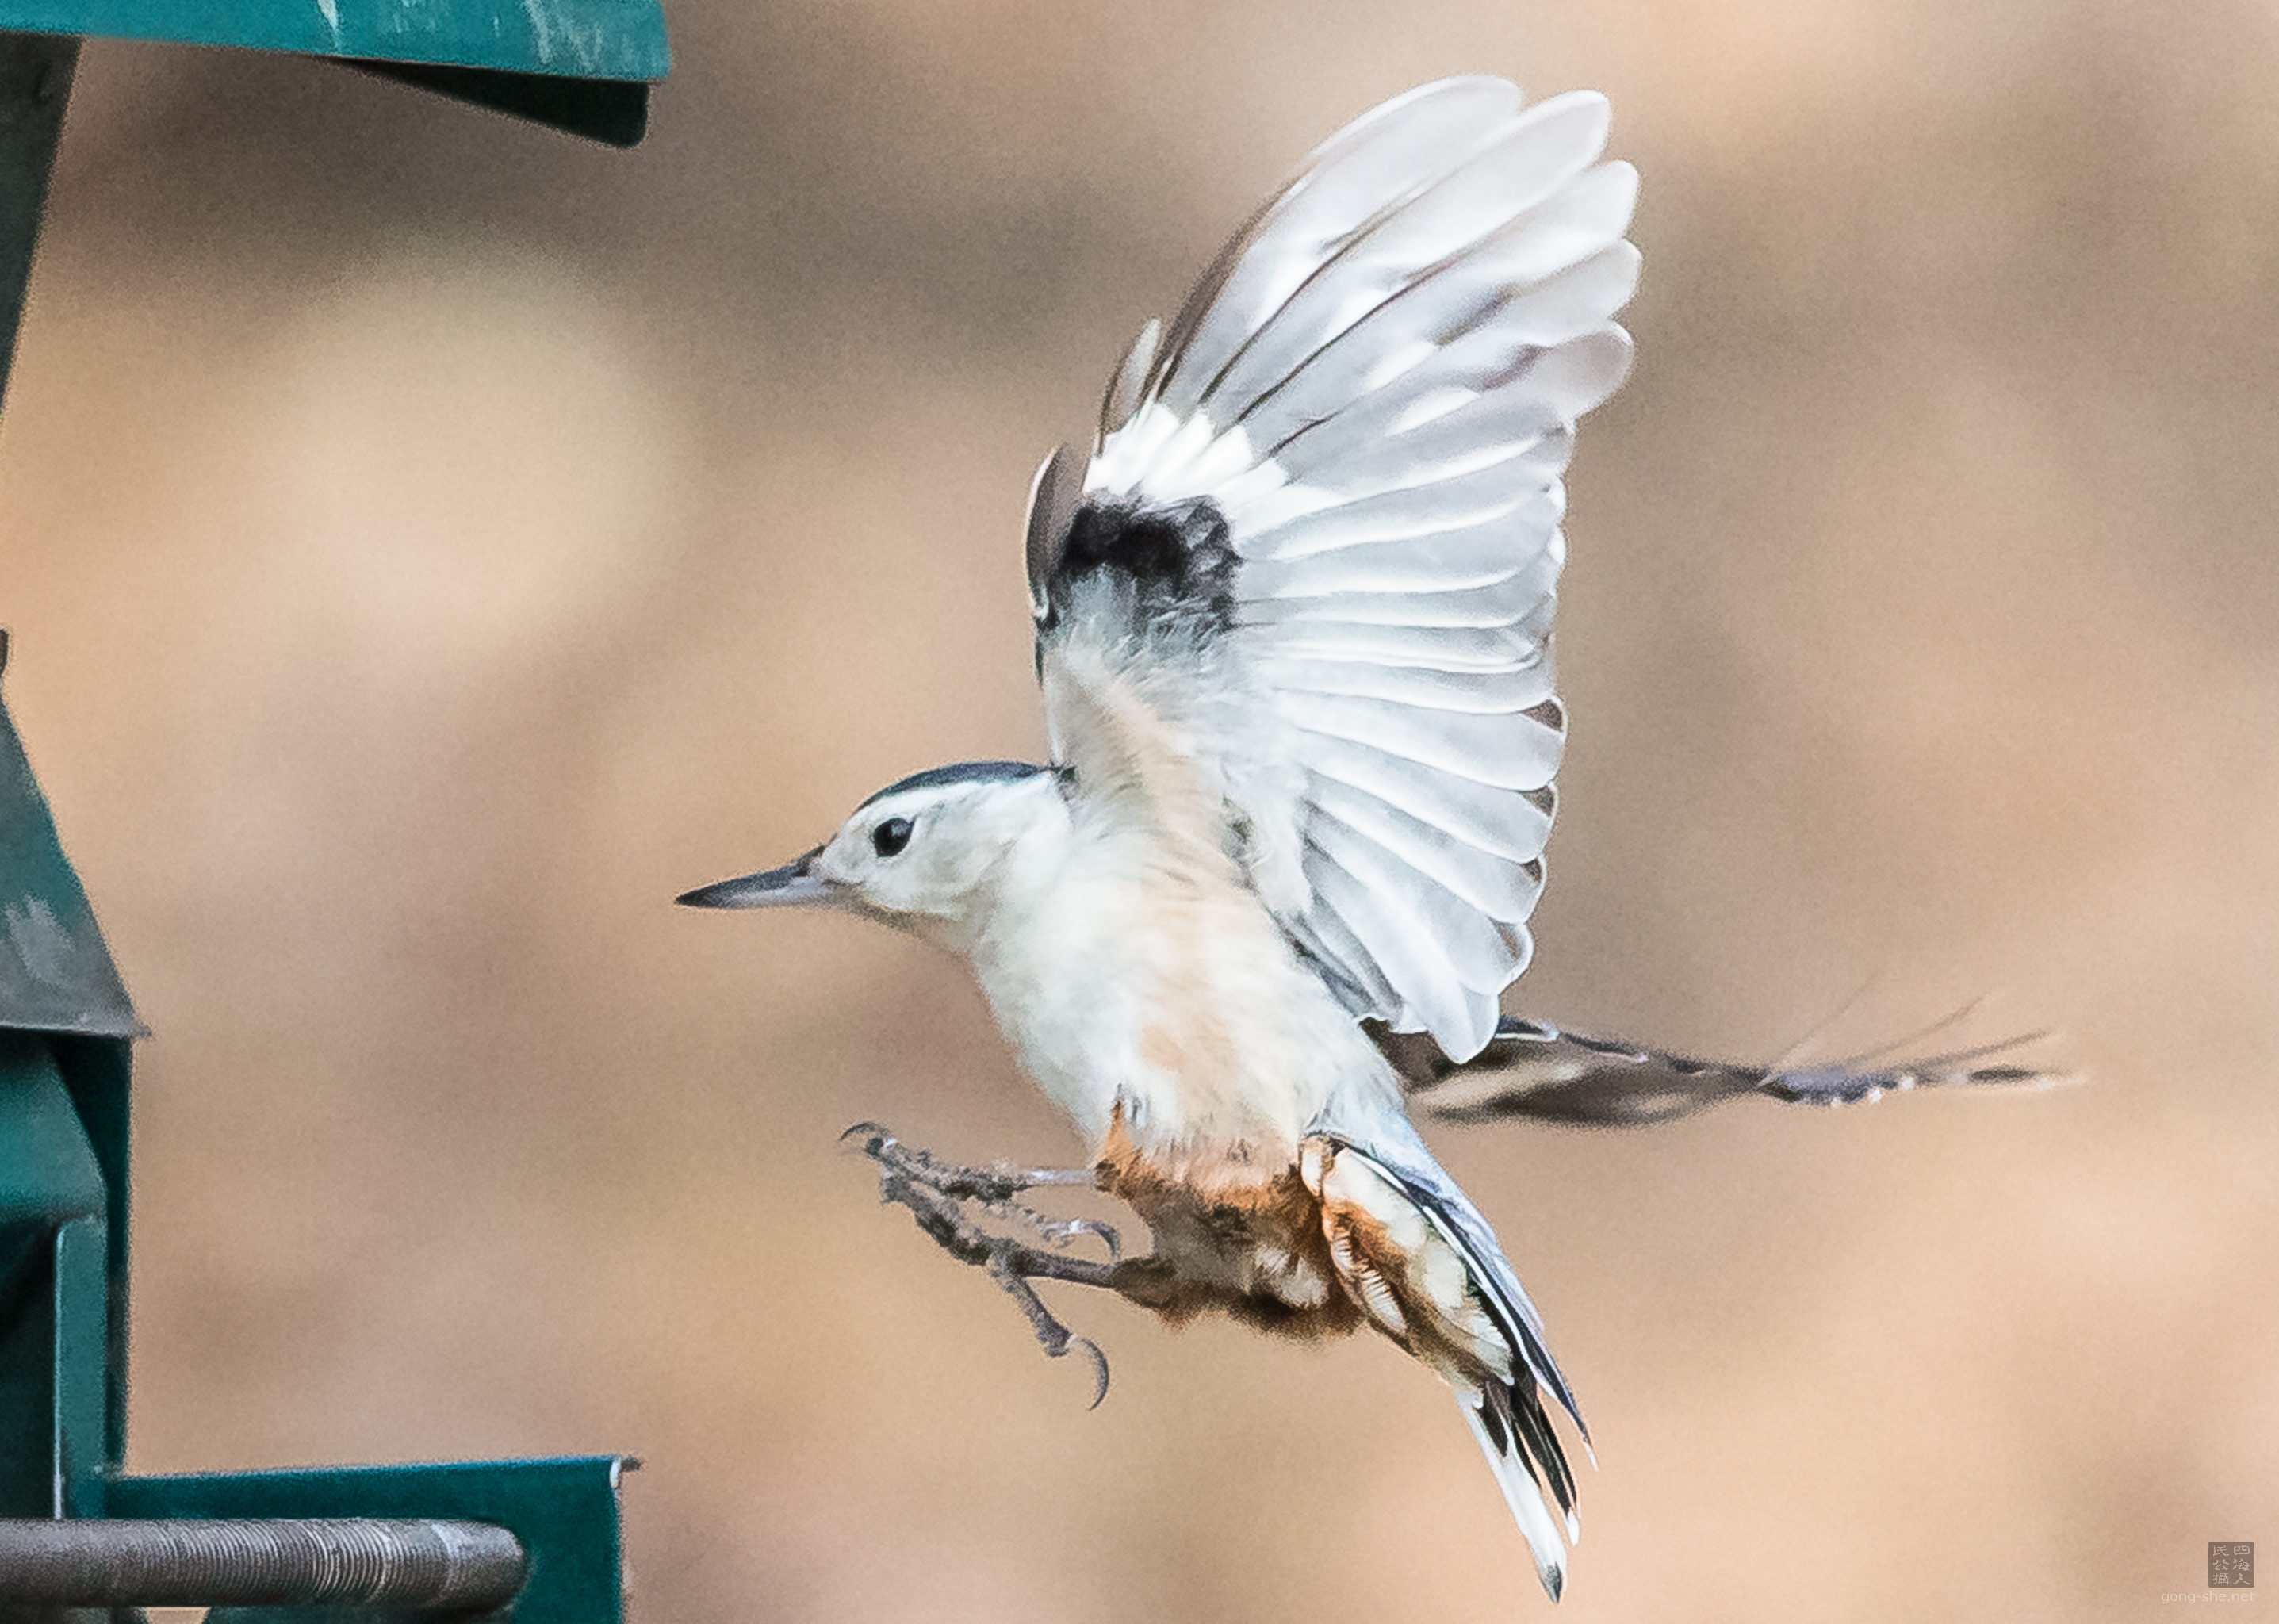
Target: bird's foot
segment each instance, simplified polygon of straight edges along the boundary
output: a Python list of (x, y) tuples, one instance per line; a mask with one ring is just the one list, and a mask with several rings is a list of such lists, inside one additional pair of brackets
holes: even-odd
[[(973, 1168), (942, 1162), (929, 1153), (903, 1144), (878, 1123), (862, 1123), (842, 1135), (879, 1166), (881, 1201), (902, 1205), (912, 1212), (921, 1229), (956, 1260), (983, 1268), (1020, 1306), (1048, 1357), (1063, 1358), (1073, 1349), (1082, 1350), (1093, 1364), (1096, 1384), (1093, 1408), (1105, 1398), (1109, 1384), (1109, 1364), (1096, 1344), (1070, 1331), (1046, 1306), (1030, 1282), (1042, 1278), (1119, 1291), (1120, 1240), (1113, 1227), (1093, 1220), (1056, 1221), (1012, 1199), (1039, 1186), (1095, 1186), (1093, 1170)], [(983, 1228), (971, 1214), (973, 1208), (1027, 1230), (1045, 1244), (1043, 1247)], [(1072, 1256), (1061, 1248), (1087, 1234), (1101, 1241), (1109, 1254), (1106, 1263)]]
[(1098, 1188), (1097, 1169), (1015, 1168), (1001, 1164), (981, 1169), (944, 1162), (927, 1151), (903, 1144), (880, 1125), (865, 1122), (842, 1133), (841, 1142), (858, 1141), (863, 1153), (886, 1168), (949, 1201), (975, 1203), (991, 1215), (1022, 1227), (1054, 1246), (1064, 1246), (1086, 1235), (1101, 1242), (1113, 1263), (1122, 1257), (1120, 1235), (1114, 1226), (1093, 1219), (1055, 1220), (1012, 1198), (1029, 1190), (1049, 1187)]

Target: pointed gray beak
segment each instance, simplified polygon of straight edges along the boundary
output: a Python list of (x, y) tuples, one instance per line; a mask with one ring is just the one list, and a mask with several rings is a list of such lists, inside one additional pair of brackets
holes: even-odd
[(678, 905), (713, 908), (743, 908), (832, 904), (840, 900), (848, 888), (815, 871), (814, 866), (824, 848), (818, 846), (790, 864), (694, 889), (676, 898)]

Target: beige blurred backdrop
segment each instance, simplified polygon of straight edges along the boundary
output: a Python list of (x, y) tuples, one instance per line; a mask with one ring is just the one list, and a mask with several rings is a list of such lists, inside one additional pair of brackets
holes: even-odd
[(2151, 1619), (2204, 1584), (2206, 1541), (2279, 1538), (2279, 14), (2260, 0), (1219, 4), (995, 0), (686, 0), (648, 143), (622, 155), (316, 64), (109, 42), (86, 50), (0, 442), (0, 617), (17, 636), (7, 693), (140, 1007), (132, 1465), (149, 1470), (625, 1450), (636, 1616), (664, 1620), (1478, 1620), (1546, 1616), (1518, 1538), (1446, 1398), (1383, 1344), (1301, 1349), (1061, 1294), (1116, 1370), (1100, 1411), (986, 1280), (940, 1258), (833, 1138), (866, 1116), (955, 1155), (1068, 1159), (1070, 1136), (1012, 1062), (959, 964), (855, 921), (676, 911), (673, 893), (802, 850), (874, 786), (935, 761), (1040, 751), (1016, 532), (1035, 457), (1087, 421), (1110, 361), (1308, 146), (1385, 95), (1459, 70), (1613, 95), (1615, 150), (1644, 172), (1636, 376), (1581, 437), (1561, 643), (1573, 736), (1537, 960), (1513, 1007), (1590, 1030), (1737, 1057), (1900, 1037), (1982, 992), (1968, 1037), (2053, 1024), (2083, 1086), (2014, 1098), (1907, 1097), (1837, 1115), (1749, 1103), (1657, 1133), (1434, 1130), (1540, 1302), (1598, 1441), (1566, 1620)]

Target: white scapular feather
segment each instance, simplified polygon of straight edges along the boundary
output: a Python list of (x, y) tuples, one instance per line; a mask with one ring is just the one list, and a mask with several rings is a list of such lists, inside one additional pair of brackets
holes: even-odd
[(1285, 701), (1305, 693), (1368, 697), (1428, 709), (1443, 709), (1476, 714), (1507, 715), (1531, 708), (1552, 695), (1549, 670), (1540, 665), (1486, 671), (1452, 671), (1354, 661), (1282, 659), (1271, 665), (1271, 680)]
[[(1368, 540), (1248, 565), (1238, 577), (1239, 602), (1300, 609), (1301, 600), (1342, 594), (1390, 595), (1458, 591), (1494, 586), (1529, 575), (1530, 604), (1551, 584), (1559, 559), (1547, 559), (1557, 529), (1546, 527), (1529, 539), (1517, 532), (1514, 514), (1504, 513), (1460, 527), (1414, 536)], [(1262, 618), (1278, 620), (1286, 617), (1270, 613)]]
[(1367, 889), (1381, 892), (1396, 877), (1406, 882), (1408, 904), (1403, 923), (1426, 931), (1462, 986), (1475, 993), (1495, 994), (1517, 974), (1508, 931), (1477, 906), (1423, 873), (1400, 874), (1408, 866), (1403, 857), (1331, 815), (1318, 812), (1308, 825), (1311, 847)]
[(1491, 466), (1441, 479), (1420, 470), (1420, 482), (1354, 495), (1335, 506), (1301, 515), (1259, 536), (1238, 536), (1236, 549), (1245, 559), (1285, 562), (1340, 548), (1399, 541), (1422, 541), (1492, 521), (1508, 520), (1517, 534), (1543, 533), (1562, 517), (1564, 503), (1539, 486), (1517, 487), (1499, 467)]
[(1548, 651), (1575, 419), (1618, 387), (1630, 365), (1630, 338), (1612, 319), (1635, 289), (1638, 256), (1625, 240), (1638, 180), (1629, 165), (1599, 161), (1608, 123), (1604, 98), (1581, 91), (1529, 106), (1510, 84), (1477, 77), (1425, 85), (1331, 136), (1230, 242), (1169, 328), (1145, 330), (1109, 384), (1085, 491), (1165, 506), (1207, 497), (1219, 507), (1235, 555), (1233, 655), (1186, 678), (1229, 687), (1245, 721), (1213, 770), (1268, 847), (1303, 854), (1277, 915), (1354, 1012), (1432, 1034), (1458, 1060), (1477, 1053), (1493, 1032), (1499, 992), (1523, 969), (1564, 732)]
[(1455, 772), (1498, 788), (1525, 791), (1542, 788), (1552, 781), (1560, 756), (1563, 730), (1528, 715), (1499, 716), (1436, 711), (1348, 696), (1321, 696), (1295, 724), (1308, 733), (1374, 747), (1412, 762)]
[(1322, 739), (1310, 752), (1316, 786), (1339, 785), (1361, 791), (1466, 843), (1515, 862), (1528, 862), (1543, 854), (1552, 824), (1548, 788), (1531, 793), (1508, 790), (1403, 760), (1372, 747), (1346, 740)]
[(1345, 934), (1378, 977), (1399, 992), (1388, 1017), (1409, 1030), (1451, 1032), (1459, 1042), (1467, 1041), (1483, 1026), (1492, 1037), (1497, 1016), (1492, 1000), (1484, 1010), (1477, 992), (1466, 986), (1420, 908), (1387, 908), (1315, 837), (1326, 832), (1328, 819), (1310, 828), (1301, 869), (1316, 898), (1334, 913)]
[(1323, 779), (1314, 787), (1315, 802), (1328, 816), (1431, 878), (1492, 920), (1517, 924), (1528, 919), (1542, 886), (1542, 869), (1537, 860), (1516, 861), (1482, 848), (1409, 815), (1383, 801), (1334, 780)]

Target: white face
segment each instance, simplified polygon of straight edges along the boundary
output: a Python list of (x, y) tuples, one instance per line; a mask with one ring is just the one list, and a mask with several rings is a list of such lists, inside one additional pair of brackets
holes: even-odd
[(1056, 846), (1069, 816), (1056, 775), (1047, 770), (1022, 777), (990, 776), (917, 782), (884, 793), (856, 810), (825, 845), (787, 866), (690, 892), (679, 900), (697, 907), (830, 906), (848, 908), (923, 934), (959, 936), (959, 929), (986, 908), (1017, 848), (1040, 856), (1040, 845)]
[(906, 790), (880, 797), (856, 811), (825, 847), (813, 867), (826, 880), (851, 888), (863, 909), (887, 915), (920, 915), (955, 920), (969, 913), (1009, 851), (1046, 816), (1065, 818), (1063, 804), (1049, 773), (1031, 779), (971, 783)]

